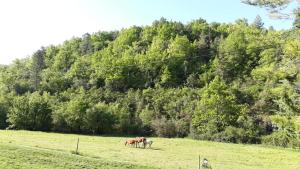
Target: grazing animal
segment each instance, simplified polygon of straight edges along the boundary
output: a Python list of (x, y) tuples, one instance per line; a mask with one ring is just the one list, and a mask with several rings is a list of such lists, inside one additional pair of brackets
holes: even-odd
[(132, 146), (136, 145), (136, 140), (134, 139), (129, 139), (125, 141), (125, 147), (127, 144)]
[(145, 147), (148, 145), (149, 148), (151, 148), (151, 146), (153, 143), (153, 141), (149, 139), (146, 139), (145, 143)]
[(137, 137), (135, 138), (136, 142), (136, 147), (139, 146), (140, 148), (139, 143), (143, 143), (143, 148), (145, 148), (145, 146), (146, 138), (144, 137)]

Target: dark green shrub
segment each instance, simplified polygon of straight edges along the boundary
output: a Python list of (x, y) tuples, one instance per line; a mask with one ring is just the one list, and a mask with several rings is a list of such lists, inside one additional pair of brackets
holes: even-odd
[(43, 93), (45, 94), (41, 95), (37, 92), (31, 94), (27, 94), (23, 96), (15, 97), (13, 101), (13, 105), (10, 110), (8, 116), (8, 121), (10, 124), (10, 128), (16, 129), (39, 130), (43, 131), (47, 131), (51, 129), (51, 124), (52, 120), (51, 113), (52, 113), (50, 97), (48, 93)]
[(226, 128), (225, 131), (215, 134), (212, 136), (211, 140), (215, 141), (224, 142), (241, 143), (259, 143), (260, 141), (259, 136), (253, 135), (251, 135), (251, 131), (246, 130), (246, 129), (229, 126), (229, 127)]
[(4, 129), (8, 126), (7, 121), (7, 115), (9, 107), (9, 104), (4, 99), (0, 98), (0, 129)]
[(115, 118), (113, 115), (113, 114), (109, 108), (109, 105), (107, 105), (103, 103), (98, 103), (91, 108), (87, 110), (85, 120), (85, 126), (87, 131), (88, 129), (88, 132), (92, 132), (93, 134), (97, 133), (98, 134), (105, 134), (110, 133), (113, 131), (113, 127), (115, 124)]
[(175, 137), (176, 135), (176, 129), (175, 125), (171, 120), (167, 120), (167, 119), (163, 117), (164, 118), (153, 120), (152, 125), (153, 129), (154, 128), (156, 135), (160, 136), (161, 137), (166, 137), (170, 138), (171, 137)]
[(290, 135), (286, 132), (284, 131), (278, 131), (276, 132), (275, 132), (270, 135), (263, 137), (262, 141), (263, 143), (264, 144), (276, 146), (287, 147), (300, 147), (300, 140), (295, 137)]

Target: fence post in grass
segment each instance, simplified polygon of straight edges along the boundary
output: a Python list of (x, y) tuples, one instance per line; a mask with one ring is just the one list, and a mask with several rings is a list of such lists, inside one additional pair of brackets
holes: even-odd
[(78, 149), (79, 143), (79, 139), (78, 137), (77, 143), (76, 154), (78, 154)]
[(201, 159), (199, 154), (199, 169), (201, 169)]

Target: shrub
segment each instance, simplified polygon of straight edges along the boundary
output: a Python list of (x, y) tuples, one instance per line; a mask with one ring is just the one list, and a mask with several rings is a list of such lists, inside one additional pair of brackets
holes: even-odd
[(241, 143), (259, 143), (260, 141), (259, 137), (254, 135), (251, 135), (250, 131), (247, 130), (242, 128), (238, 128), (231, 126), (230, 126), (226, 128), (225, 131), (216, 134), (212, 136), (211, 140), (215, 141), (224, 142)]
[(166, 137), (170, 138), (171, 137), (175, 137), (176, 135), (176, 129), (175, 125), (171, 120), (167, 120), (167, 119), (163, 117), (164, 118), (158, 119), (156, 119), (152, 121), (152, 126), (154, 129), (156, 134), (161, 137)]
[(183, 120), (185, 119), (183, 119), (175, 121), (176, 136), (177, 135), (179, 137), (184, 137), (188, 135), (189, 133), (189, 124), (190, 126), (189, 122), (185, 121)]
[(275, 132), (270, 135), (263, 137), (262, 141), (263, 143), (264, 144), (276, 146), (287, 147), (300, 147), (300, 140), (296, 137), (289, 135), (287, 132), (283, 131), (278, 131), (276, 132)]
[(112, 113), (110, 109), (109, 110), (109, 105), (107, 105), (103, 103), (99, 103), (87, 110), (85, 120), (85, 126), (89, 132), (100, 134), (112, 133), (113, 127), (115, 123), (115, 118)]
[(271, 117), (273, 126), (277, 130), (270, 135), (263, 137), (263, 143), (265, 144), (277, 146), (288, 147), (294, 147), (292, 148), (300, 147), (299, 122), (296, 119), (296, 117), (282, 116), (276, 115), (278, 116), (273, 116)]
[(0, 98), (0, 129), (4, 129), (8, 126), (7, 121), (7, 115), (9, 107), (9, 103), (8, 105), (7, 101), (4, 100), (4, 98)]
[(51, 115), (52, 111), (50, 104), (50, 97), (48, 93), (43, 93), (43, 95), (41, 95), (37, 92), (31, 94), (27, 94), (23, 96), (15, 97), (13, 101), (13, 105), (8, 115), (8, 120), (10, 124), (9, 128), (21, 129), (34, 130), (38, 130), (47, 131), (51, 129), (51, 125), (52, 119)]

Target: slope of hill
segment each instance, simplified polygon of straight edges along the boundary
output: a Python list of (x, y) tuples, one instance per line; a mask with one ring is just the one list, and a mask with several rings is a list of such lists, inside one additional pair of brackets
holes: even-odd
[(300, 38), (300, 29), (277, 31), (250, 24), (245, 20), (240, 19), (233, 23), (209, 23), (202, 19), (198, 19), (185, 24), (162, 18), (147, 26), (135, 26), (115, 32), (98, 32), (77, 37), (67, 40), (61, 45), (43, 47), (32, 54), (30, 58), (16, 61), (12, 64), (7, 66), (0, 66), (0, 129), (10, 129), (92, 134), (145, 135), (164, 137), (183, 137), (190, 136), (196, 139), (238, 143), (263, 143), (286, 147), (300, 147), (300, 124), (295, 120), (300, 111), (300, 64), (299, 60)]
[[(198, 169), (198, 156), (201, 155), (201, 158), (207, 158), (213, 169), (287, 169), (299, 169), (300, 163), (300, 155), (299, 151), (289, 149), (266, 147), (255, 145), (248, 145), (230, 144), (182, 139), (151, 138), (154, 142), (152, 149), (144, 149), (125, 147), (123, 142), (127, 139), (123, 137), (111, 137), (89, 136), (69, 134), (47, 133), (41, 132), (19, 131), (2, 131), (0, 133), (0, 168), (82, 168), (143, 168), (188, 169)], [(77, 138), (80, 138), (79, 147), (80, 155), (75, 155), (70, 153), (76, 149)]]
[(96, 158), (78, 155), (74, 155), (68, 152), (61, 151), (36, 147), (26, 146), (20, 145), (22, 146), (9, 144), (0, 143), (0, 168), (7, 169), (56, 169), (60, 168), (63, 169), (88, 168), (86, 169), (97, 168), (118, 169), (122, 168), (127, 169), (149, 169), (153, 167), (148, 167), (122, 162), (113, 161), (105, 160), (100, 158)]

